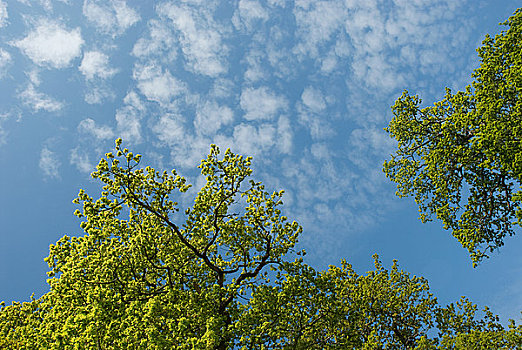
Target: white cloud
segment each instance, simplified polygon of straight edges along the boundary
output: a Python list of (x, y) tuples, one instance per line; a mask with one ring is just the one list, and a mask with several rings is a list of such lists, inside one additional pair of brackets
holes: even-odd
[(285, 116), (281, 116), (278, 121), (277, 130), (277, 147), (281, 153), (286, 154), (291, 153), (293, 146), (293, 134), (289, 118)]
[(7, 70), (7, 68), (11, 62), (12, 61), (11, 56), (9, 53), (1, 48), (0, 49), (0, 78), (2, 78), (5, 74)]
[(326, 107), (325, 100), (320, 90), (316, 89), (312, 87), (308, 87), (304, 89), (301, 97), (304, 105), (308, 107), (312, 111), (316, 113), (322, 112)]
[(25, 105), (29, 107), (35, 112), (42, 110), (50, 112), (54, 112), (58, 111), (63, 108), (64, 104), (45, 94), (36, 90), (34, 85), (31, 82), (26, 89), (20, 93), (20, 98)]
[(213, 142), (209, 137), (202, 135), (193, 135), (186, 126), (183, 116), (177, 114), (167, 113), (162, 115), (152, 128), (153, 131), (162, 145), (170, 149), (171, 160), (176, 166), (192, 168), (200, 161), (207, 151), (210, 143), (224, 144), (215, 139)]
[(50, 150), (45, 146), (41, 151), (40, 155), (39, 166), (42, 171), (46, 177), (51, 178), (60, 178), (59, 170), (60, 164), (59, 160), (57, 158), (55, 153)]
[(210, 93), (214, 98), (226, 98), (235, 95), (236, 88), (235, 83), (231, 80), (220, 78), (214, 79), (214, 83)]
[(316, 158), (321, 160), (325, 160), (329, 159), (329, 157), (330, 153), (326, 144), (324, 143), (313, 143), (310, 148), (311, 154)]
[(69, 30), (55, 22), (44, 20), (38, 23), (36, 27), (24, 38), (12, 44), (17, 47), (35, 63), (41, 66), (56, 68), (64, 68), (69, 66), (73, 60), (80, 55), (83, 42), (79, 28)]
[(405, 80), (401, 73), (397, 72), (396, 68), (389, 64), (383, 56), (368, 56), (364, 59), (356, 60), (352, 65), (353, 71), (357, 80), (362, 81), (367, 85), (371, 87), (377, 87), (385, 92), (389, 92), (398, 87), (405, 85)]
[(336, 55), (332, 54), (332, 52), (329, 53), (329, 54), (324, 57), (323, 58), (321, 64), (321, 71), (325, 73), (330, 73), (334, 71), (334, 70), (337, 66), (338, 60)]
[(75, 148), (71, 150), (70, 157), (70, 164), (75, 165), (76, 167), (80, 172), (88, 174), (94, 171), (96, 168), (95, 164), (92, 163), (89, 158), (88, 154), (84, 152), (81, 152), (79, 148)]
[(314, 141), (327, 139), (334, 136), (335, 132), (329, 120), (324, 115), (320, 114), (311, 113), (306, 111), (302, 111), (300, 107), (299, 110), (298, 120), (300, 124), (304, 126), (309, 131), (310, 135)]
[(339, 35), (334, 46), (330, 48), (328, 52), (322, 56), (318, 57), (318, 64), (320, 61), (321, 71), (324, 74), (329, 74), (337, 71), (335, 70), (339, 67), (339, 63), (344, 59), (350, 56), (352, 50), (347, 40), (345, 35)]
[(107, 55), (101, 52), (97, 51), (88, 51), (90, 52), (85, 52), (79, 69), (84, 76), (85, 76), (87, 80), (91, 80), (97, 77), (104, 79), (109, 78), (116, 74), (117, 70), (109, 67), (109, 59)]
[(113, 91), (107, 86), (102, 82), (95, 83), (88, 83), (88, 90), (85, 94), (84, 99), (88, 104), (100, 104), (108, 99), (114, 99), (115, 95), (114, 91)]
[(38, 0), (38, 1), (43, 8), (47, 11), (51, 11), (52, 9), (52, 7), (51, 0)]
[(277, 131), (274, 125), (267, 123), (256, 126), (244, 123), (235, 126), (233, 134), (234, 144), (238, 149), (240, 153), (254, 156), (271, 148), (276, 142)]
[(246, 61), (248, 64), (248, 68), (244, 74), (245, 80), (249, 82), (256, 82), (260, 80), (264, 79), (269, 76), (266, 70), (262, 66), (262, 59), (265, 54), (258, 48), (254, 49), (251, 49), (246, 56)]
[(157, 135), (159, 140), (169, 145), (174, 145), (181, 144), (187, 142), (187, 133), (185, 129), (184, 124), (183, 118), (179, 115), (170, 114), (166, 114), (161, 116), (158, 122), (154, 125), (153, 130)]
[(385, 196), (390, 196), (389, 192), (383, 195), (382, 184), (386, 180), (382, 175), (379, 165), (373, 172), (359, 172), (357, 168), (344, 162), (344, 153), (337, 151), (338, 146), (333, 146), (327, 141), (314, 143), (300, 152), (298, 157), (288, 157), (281, 160), (281, 173), (285, 177), (279, 180), (286, 192), (285, 203), (290, 199), (291, 205), (287, 208), (292, 216), (297, 217), (308, 233), (302, 238), (310, 244), (314, 244), (322, 254), (328, 249), (332, 253), (332, 247), (338, 233), (341, 232), (346, 235), (351, 235), (369, 228), (376, 223), (388, 203)]
[(379, 165), (385, 160), (382, 158), (391, 153), (396, 146), (394, 140), (389, 137), (389, 135), (382, 130), (374, 127), (372, 128), (360, 129), (354, 129), (349, 136), (349, 146), (350, 151), (347, 154), (349, 159), (360, 168), (371, 169)]
[(141, 126), (141, 120), (146, 109), (136, 92), (130, 91), (123, 100), (125, 105), (117, 110), (115, 117), (117, 124), (117, 133), (124, 141), (131, 143), (138, 143), (142, 141)]
[(155, 19), (153, 19), (148, 22), (149, 34), (150, 38), (143, 37), (138, 40), (133, 47), (132, 54), (139, 58), (146, 58), (152, 56), (170, 62), (174, 61), (177, 55), (177, 39), (171, 28), (165, 23)]
[(248, 120), (262, 120), (271, 119), (275, 117), (277, 113), (287, 108), (287, 101), (285, 97), (277, 95), (266, 87), (262, 87), (260, 88), (247, 88), (242, 91), (240, 102), (240, 106), (246, 113), (243, 117)]
[(220, 145), (226, 144), (217, 139), (211, 140), (205, 137), (193, 137), (189, 135), (185, 135), (180, 139), (179, 139), (175, 145), (171, 146), (171, 162), (177, 166), (193, 169), (195, 164), (199, 164), (201, 160), (208, 152), (210, 143), (214, 143)]
[(437, 74), (446, 61), (465, 59), (458, 53), (465, 37), (469, 37), (470, 26), (460, 21), (453, 21), (456, 11), (464, 3), (444, 0), (422, 1), (396, 0), (388, 2), (364, 0), (335, 0), (321, 1), (299, 0), (295, 2), (294, 12), (297, 28), (297, 41), (293, 51), (301, 61), (311, 57), (324, 74), (332, 74), (341, 64), (351, 68), (354, 75), (353, 81), (379, 94), (391, 92), (408, 83), (408, 79), (413, 69), (424, 74)]
[(7, 5), (6, 3), (0, 0), (0, 27), (6, 26), (8, 17)]
[(288, 80), (290, 77), (295, 78), (302, 73), (299, 71), (302, 66), (298, 59), (299, 57), (291, 50), (296, 40), (295, 33), (288, 28), (280, 26), (271, 26), (268, 35), (261, 33), (257, 36), (262, 43), (259, 49), (266, 53), (267, 62), (271, 65), (271, 75), (281, 79)]
[[(47, 12), (51, 12), (53, 8), (52, 5), (52, 1), (50, 0), (18, 0), (18, 2), (22, 3), (27, 6), (39, 5), (43, 7)], [(57, 0), (63, 2), (61, 3), (69, 4), (69, 0)]]
[(167, 3), (157, 7), (157, 10), (160, 15), (169, 18), (180, 34), (179, 39), (188, 69), (196, 73), (213, 77), (219, 76), (227, 71), (226, 59), (227, 51), (227, 46), (222, 41), (222, 36), (220, 32), (220, 27), (214, 22), (212, 14), (205, 10), (204, 6), (197, 9), (187, 6), (178, 6), (171, 3)]
[(263, 22), (269, 19), (269, 15), (266, 9), (256, 0), (239, 0), (238, 8), (232, 20), (236, 28), (240, 28), (241, 23), (250, 31), (253, 29), (256, 22), (261, 21)]
[(342, 1), (301, 1), (296, 1), (294, 12), (298, 29), (298, 34), (302, 39), (295, 48), (296, 52), (302, 54), (309, 54), (313, 57), (318, 57), (320, 46), (325, 44), (333, 37), (335, 33), (342, 29), (343, 22), (346, 18), (346, 9)]
[(4, 121), (5, 122), (9, 116), (9, 114), (0, 114), (0, 146), (7, 143), (7, 137), (8, 133), (5, 129), (3, 125)]
[(276, 6), (283, 7), (287, 4), (285, 0), (269, 0), (267, 1), (270, 6), (274, 7)]
[(186, 92), (187, 89), (184, 83), (173, 77), (168, 70), (164, 71), (161, 67), (154, 65), (141, 66), (140, 65), (135, 67), (134, 72), (134, 78), (137, 82), (138, 87), (141, 93), (149, 100), (158, 102), (163, 105), (166, 106), (173, 102), (173, 99)]
[(114, 37), (122, 34), (129, 28), (140, 20), (140, 17), (137, 11), (127, 6), (126, 1), (120, 0), (85, 0), (83, 7), (83, 14), (100, 32), (111, 35)]
[[(349, 18), (345, 21), (345, 28), (355, 49), (354, 61), (352, 66), (358, 79), (365, 81), (366, 85), (370, 87), (390, 91), (406, 84), (405, 74), (398, 73), (402, 71), (409, 71), (412, 65), (423, 73), (437, 74), (445, 61), (462, 59), (458, 53), (469, 27), (464, 23), (451, 21), (456, 12), (456, 7), (461, 6), (458, 2), (444, 1), (420, 2), (396, 0), (392, 6), (386, 7), (363, 3), (352, 4)], [(404, 69), (406, 64), (408, 68)]]
[(41, 82), (39, 75), (40, 73), (38, 69), (34, 69), (26, 73), (27, 77), (28, 76), (30, 83), (34, 85), (35, 86), (39, 86)]
[(301, 102), (297, 104), (298, 118), (299, 123), (309, 130), (311, 136), (314, 141), (321, 140), (334, 136), (335, 132), (331, 125), (331, 123), (328, 118), (324, 113), (327, 106), (327, 100), (321, 91), (311, 86), (305, 88), (301, 96)]
[(127, 106), (118, 110), (115, 117), (117, 122), (119, 136), (128, 142), (133, 143), (140, 143), (142, 139), (141, 130), (141, 116), (133, 113), (134, 111)]
[(102, 125), (103, 126), (97, 126), (95, 120), (88, 118), (86, 118), (79, 123), (78, 128), (78, 132), (88, 134), (95, 137), (98, 140), (108, 140), (114, 138), (114, 132), (110, 127)]
[(206, 102), (199, 106), (196, 113), (196, 117), (194, 121), (194, 126), (197, 133), (211, 136), (215, 134), (222, 126), (230, 124), (234, 118), (234, 113), (230, 107), (226, 106), (221, 106), (214, 102)]
[(342, 168), (342, 165), (333, 161), (333, 152), (330, 151), (327, 146), (323, 146), (312, 144), (312, 150), (316, 159), (311, 158), (309, 150), (305, 150), (302, 157), (294, 163), (289, 163), (284, 169), (284, 176), (291, 180), (293, 188), (298, 189), (299, 193), (297, 200), (297, 205), (303, 209), (310, 208), (315, 203), (323, 203), (334, 204), (330, 201), (335, 201), (343, 197), (352, 195), (353, 190), (351, 186), (355, 176), (353, 170)]

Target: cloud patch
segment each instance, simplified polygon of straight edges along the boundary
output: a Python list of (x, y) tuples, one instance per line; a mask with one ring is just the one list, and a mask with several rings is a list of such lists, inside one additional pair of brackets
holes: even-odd
[(172, 76), (172, 75), (168, 70), (164, 70), (159, 66), (153, 64), (144, 66), (140, 65), (136, 66), (134, 70), (134, 78), (137, 82), (138, 89), (148, 100), (157, 102), (166, 107), (172, 103), (174, 99), (187, 91), (187, 89), (184, 83)]
[(3, 124), (7, 119), (10, 116), (7, 114), (0, 114), (0, 146), (1, 146), (7, 143), (7, 138), (8, 132), (3, 125)]
[(88, 83), (89, 90), (85, 93), (84, 100), (89, 104), (100, 104), (109, 99), (114, 99), (115, 95), (114, 91), (113, 91), (108, 87), (104, 84), (100, 82), (100, 83)]
[(253, 29), (255, 24), (260, 21), (263, 22), (269, 19), (269, 15), (267, 10), (256, 0), (239, 0), (238, 8), (233, 18), (233, 22), (236, 28), (240, 28), (242, 23), (250, 32)]
[(5, 74), (7, 70), (7, 68), (11, 62), (12, 61), (11, 56), (8, 52), (0, 48), (0, 78), (2, 78)]
[(116, 112), (115, 118), (117, 123), (117, 129), (118, 135), (127, 142), (132, 143), (140, 143), (142, 139), (141, 126), (141, 120), (146, 110), (144, 105), (136, 92), (130, 91), (124, 99), (124, 106), (118, 109)]
[(53, 21), (44, 20), (39, 22), (33, 30), (24, 38), (12, 44), (17, 47), (36, 64), (40, 66), (60, 69), (70, 66), (72, 61), (80, 55), (83, 41), (79, 28), (69, 30), (63, 26)]
[(276, 140), (277, 131), (274, 125), (266, 123), (256, 126), (244, 123), (243, 123), (234, 127), (234, 134), (233, 132), (234, 143), (242, 154), (255, 155), (261, 152), (266, 151), (274, 145)]
[(234, 119), (234, 113), (232, 109), (227, 106), (221, 106), (214, 102), (206, 102), (198, 107), (195, 120), (194, 121), (194, 126), (197, 133), (204, 135), (212, 136), (225, 125), (229, 125)]
[(65, 104), (39, 91), (37, 91), (34, 84), (30, 83), (26, 89), (21, 92), (19, 96), (23, 103), (25, 105), (33, 110), (33, 112), (45, 111), (50, 112), (55, 112), (61, 110)]
[(121, 35), (129, 28), (139, 21), (140, 17), (137, 11), (127, 6), (126, 1), (120, 0), (103, 1), (97, 0), (84, 0), (83, 13), (87, 20), (93, 24), (97, 29), (99, 31), (105, 34), (108, 34), (114, 37)]
[(96, 169), (95, 164), (90, 161), (88, 154), (78, 148), (75, 148), (71, 150), (70, 157), (70, 164), (74, 165), (79, 171), (86, 174), (90, 173)]
[(168, 145), (172, 145), (181, 144), (187, 141), (187, 133), (184, 126), (184, 122), (183, 117), (178, 115), (172, 114), (166, 114), (161, 116), (159, 120), (152, 129), (155, 133), (160, 141)]
[(173, 29), (164, 22), (156, 19), (153, 19), (148, 22), (149, 33), (149, 37), (142, 37), (136, 42), (132, 50), (132, 54), (138, 58), (143, 59), (153, 56), (164, 59), (168, 62), (172, 62), (177, 56), (177, 39)]
[(109, 66), (109, 59), (107, 55), (101, 52), (97, 51), (88, 51), (90, 52), (85, 52), (79, 69), (81, 73), (85, 76), (87, 80), (91, 80), (97, 77), (102, 79), (106, 79), (112, 77), (118, 71)]
[(98, 140), (108, 140), (114, 138), (114, 133), (110, 127), (106, 126), (98, 126), (94, 120), (90, 118), (86, 118), (79, 123), (78, 128), (78, 132), (89, 135), (93, 137)]
[(259, 88), (247, 88), (243, 90), (240, 99), (240, 106), (245, 112), (244, 118), (248, 120), (265, 120), (272, 119), (276, 116), (278, 112), (285, 110), (287, 107), (288, 103), (285, 97), (277, 95), (267, 87), (263, 87)]
[(303, 104), (307, 107), (312, 111), (316, 113), (322, 112), (326, 108), (326, 104), (325, 100), (321, 91), (316, 89), (312, 87), (308, 87), (304, 89), (301, 97)]
[(226, 56), (228, 50), (226, 45), (222, 40), (221, 28), (213, 19), (213, 14), (206, 10), (205, 6), (196, 9), (187, 5), (176, 5), (172, 3), (168, 3), (158, 7), (157, 11), (161, 16), (169, 18), (175, 28), (179, 33), (179, 39), (182, 51), (186, 60), (186, 65), (187, 69), (196, 73), (212, 77), (216, 77), (227, 72)]
[(356, 165), (361, 168), (370, 170), (376, 166), (380, 165), (384, 161), (384, 157), (392, 153), (396, 145), (395, 141), (381, 129), (375, 128), (367, 128), (365, 129), (359, 128), (353, 130), (349, 136), (349, 150), (347, 153), (348, 158)]
[(8, 13), (7, 8), (7, 4), (4, 2), (0, 0), (0, 27), (7, 25)]
[(294, 51), (303, 55), (309, 54), (314, 58), (319, 56), (321, 46), (326, 44), (333, 37), (335, 33), (342, 29), (343, 23), (346, 17), (346, 9), (342, 1), (296, 1), (296, 5), (294, 9), (294, 14), (298, 29), (298, 35), (304, 39), (296, 46)]
[(50, 150), (45, 146), (41, 151), (40, 155), (39, 166), (43, 172), (45, 177), (59, 179), (60, 177), (59, 171), (60, 163), (55, 153)]

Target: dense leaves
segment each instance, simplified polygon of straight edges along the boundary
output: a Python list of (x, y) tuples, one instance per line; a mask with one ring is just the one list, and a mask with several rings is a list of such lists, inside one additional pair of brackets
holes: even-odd
[(474, 80), (465, 90), (454, 94), (448, 88), (443, 100), (423, 109), (420, 98), (405, 91), (392, 108), (394, 117), (386, 130), (398, 141), (398, 149), (389, 161), (384, 164), (384, 170), (389, 178), (397, 183), (399, 196), (413, 195), (418, 203), (422, 221), (432, 220), (433, 215), (442, 221), (445, 229), (449, 229), (458, 240), (469, 252), (474, 265), (504, 244), (504, 237), (515, 234), (515, 227), (522, 224), (521, 192), (522, 169), (522, 9), (518, 9), (504, 24), (509, 28), (493, 38), (487, 36), (478, 50), (481, 63), (472, 76)]
[[(265, 280), (262, 270), (269, 264), (281, 262), (281, 257), (294, 246), (301, 228), (281, 215), (280, 209), (282, 192), (267, 193), (261, 184), (253, 181), (245, 182), (250, 173), (250, 159), (234, 155), (228, 150), (220, 161), (218, 147), (212, 147), (210, 154), (201, 164), (201, 172), (206, 178), (206, 183), (196, 196), (193, 206), (185, 210), (183, 215), (176, 215), (179, 209), (175, 198), (190, 189), (185, 180), (173, 171), (160, 173), (149, 167), (139, 168), (140, 156), (120, 148), (121, 140), (117, 140), (116, 156), (110, 153), (99, 164), (92, 176), (104, 182), (102, 196), (95, 201), (82, 190), (75, 201), (84, 207), (75, 214), (84, 220), (81, 225), (87, 234), (82, 237), (65, 237), (51, 247), (48, 262), (52, 270), (49, 275), (58, 277), (50, 280), (52, 313), (61, 319), (71, 319), (70, 325), (61, 329), (61, 339), (71, 344), (86, 343), (125, 348), (154, 344), (159, 348), (171, 347), (182, 348), (225, 348), (230, 341), (232, 328), (240, 306), (237, 299), (240, 293)], [(174, 221), (175, 217), (184, 218), (181, 225)], [(55, 339), (59, 331), (48, 336)], [(144, 318), (150, 318), (149, 322), (142, 322)]]
[[(74, 213), (81, 221), (84, 235), (63, 238), (51, 246), (48, 258), (50, 292), (24, 303), (0, 304), (0, 348), (15, 349), (513, 349), (522, 347), (522, 328), (511, 321), (506, 329), (488, 308), (479, 313), (476, 306), (464, 298), (454, 304), (441, 306), (430, 292), (427, 281), (399, 269), (396, 260), (388, 271), (375, 255), (375, 269), (360, 276), (346, 261), (319, 272), (306, 264), (302, 258), (291, 260), (301, 227), (282, 214), (282, 191), (269, 193), (261, 183), (251, 180), (251, 159), (227, 151), (221, 156), (217, 146), (211, 146), (210, 153), (199, 165), (206, 182), (195, 196), (191, 207), (181, 210), (182, 197), (189, 195), (190, 184), (174, 170), (169, 173), (140, 165), (141, 157), (122, 147), (118, 138), (115, 153), (108, 153), (91, 176), (103, 184), (101, 195), (95, 199), (81, 189), (74, 202), (81, 207)], [(393, 106), (394, 118), (387, 129), (399, 142), (398, 150), (385, 165), (386, 174), (398, 184), (398, 195), (415, 195), (424, 222), (435, 215), (469, 251), (475, 264), (504, 243), (505, 236), (515, 233), (513, 226), (521, 224), (522, 137), (520, 92), (522, 88), (522, 10), (518, 10), (506, 23), (510, 29), (493, 38), (487, 37), (479, 51), (482, 66), (474, 72), (474, 82), (465, 91), (454, 94), (447, 90), (445, 98), (430, 107), (420, 109), (420, 99), (405, 92)]]
[(249, 321), (243, 337), (250, 348), (327, 349), (394, 348), (412, 348), (431, 326), (431, 316), (437, 305), (436, 299), (429, 293), (426, 281), (399, 270), (395, 262), (390, 271), (386, 271), (375, 256), (375, 269), (362, 276), (357, 275), (349, 264), (342, 262), (341, 267), (331, 266), (326, 271), (318, 272), (298, 261), (286, 265), (287, 274), (283, 278), (279, 275), (274, 284), (259, 286), (250, 303), (246, 319)]
[(388, 271), (375, 255), (375, 270), (359, 276), (344, 260), (340, 267), (330, 266), (326, 271), (316, 271), (299, 258), (292, 261), (285, 257), (293, 250), (301, 229), (297, 223), (289, 221), (281, 212), (282, 192), (268, 193), (261, 183), (250, 180), (250, 160), (227, 150), (221, 160), (219, 149), (212, 145), (209, 156), (199, 165), (206, 182), (196, 195), (192, 206), (181, 212), (178, 203), (191, 187), (175, 171), (161, 173), (150, 167), (140, 167), (140, 157), (121, 147), (121, 140), (116, 140), (116, 154), (108, 153), (91, 176), (103, 183), (101, 195), (96, 200), (81, 190), (75, 202), (82, 207), (74, 213), (82, 220), (83, 236), (73, 237), (65, 236), (50, 247), (48, 261), (50, 292), (27, 303), (0, 304), (0, 347), (14, 349), (394, 349), (451, 349), (470, 344), (502, 344), (508, 349), (522, 344), (522, 328), (513, 325), (505, 330), (487, 309), (485, 319), (475, 315), (476, 307), (467, 301), (445, 307), (439, 306), (426, 281), (400, 270), (395, 261)]

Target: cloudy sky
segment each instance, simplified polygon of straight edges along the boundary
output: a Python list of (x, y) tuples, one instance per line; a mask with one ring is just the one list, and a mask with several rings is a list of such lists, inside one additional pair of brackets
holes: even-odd
[(439, 223), (421, 225), (413, 199), (396, 199), (393, 185), (382, 174), (382, 163), (394, 149), (394, 142), (382, 131), (391, 118), (390, 106), (405, 88), (420, 95), (427, 105), (441, 98), (445, 86), (463, 90), (478, 62), (476, 50), (486, 33), (499, 33), (501, 23), (520, 5), (519, 0), (229, 0), (134, 1), (116, 0), (0, 0), (0, 300), (27, 300), (33, 291), (38, 296), (47, 291), (45, 277), (48, 246), (64, 235), (82, 235), (71, 201), (82, 187), (95, 196), (99, 187), (88, 177), (102, 155), (113, 148), (115, 138), (122, 137), (126, 146), (143, 155), (143, 162), (161, 169), (175, 168), (197, 186), (202, 184), (195, 169), (212, 144), (254, 157), (255, 175), (271, 189), (284, 189), (287, 214), (305, 227), (299, 246), (307, 250), (308, 262), (319, 269), (345, 258), (361, 274), (372, 267), (371, 254), (378, 253), (387, 267), (396, 258), (404, 269), (427, 278), (443, 305), (466, 295), (481, 306), (489, 305), (504, 318), (520, 319), (522, 280), (521, 239), (516, 237), (490, 259), (474, 270), (466, 253)]

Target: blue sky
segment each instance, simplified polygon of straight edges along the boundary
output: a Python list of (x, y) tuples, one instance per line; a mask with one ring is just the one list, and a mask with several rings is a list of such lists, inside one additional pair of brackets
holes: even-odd
[(88, 177), (102, 155), (113, 148), (115, 138), (122, 137), (126, 146), (143, 155), (143, 162), (164, 170), (175, 168), (198, 188), (202, 183), (195, 169), (212, 144), (254, 157), (255, 175), (271, 189), (285, 189), (286, 213), (305, 227), (299, 246), (307, 250), (308, 262), (319, 269), (346, 259), (361, 274), (372, 267), (372, 254), (378, 253), (386, 267), (396, 258), (403, 269), (427, 278), (433, 291), (443, 305), (466, 295), (481, 306), (488, 305), (503, 317), (519, 319), (522, 308), (521, 237), (509, 238), (500, 252), (474, 270), (466, 252), (438, 222), (421, 225), (413, 199), (396, 199), (394, 186), (382, 174), (382, 164), (396, 146), (383, 130), (392, 117), (389, 107), (405, 88), (420, 95), (427, 105), (441, 98), (445, 86), (463, 90), (478, 62), (475, 50), (487, 33), (499, 33), (501, 23), (520, 5), (519, 1), (441, 0), (248, 0), (230, 1), (196, 0), (171, 1), (77, 0), (0, 0), (0, 230), (0, 300), (27, 300), (33, 291), (38, 296), (46, 292), (45, 276), (48, 247), (63, 235), (82, 235), (71, 201), (82, 187), (94, 196), (100, 187)]

